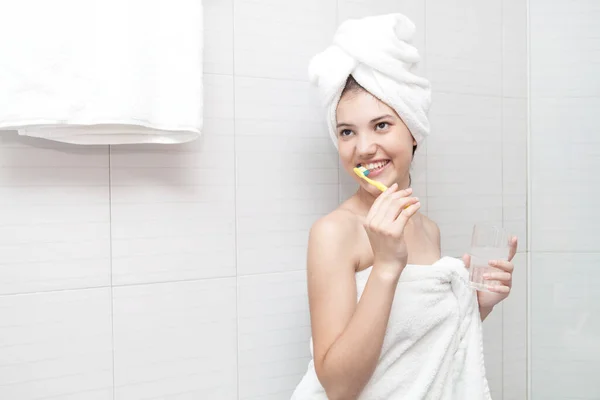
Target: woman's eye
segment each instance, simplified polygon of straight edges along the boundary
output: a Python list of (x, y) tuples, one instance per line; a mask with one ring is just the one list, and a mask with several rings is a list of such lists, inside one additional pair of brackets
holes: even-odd
[(382, 129), (383, 129), (387, 128), (389, 124), (386, 122), (381, 122), (377, 124), (377, 128)]
[(348, 136), (352, 134), (352, 131), (347, 129), (340, 131), (340, 136)]

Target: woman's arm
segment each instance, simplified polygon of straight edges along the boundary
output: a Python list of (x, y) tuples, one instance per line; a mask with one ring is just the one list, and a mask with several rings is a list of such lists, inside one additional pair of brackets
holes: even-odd
[(483, 321), (486, 319), (493, 310), (493, 307), (485, 307), (479, 306), (480, 314), (482, 322)]
[(343, 218), (337, 218), (331, 214), (330, 219), (324, 219), (317, 222), (310, 232), (308, 259), (308, 284), (316, 373), (330, 400), (340, 399), (349, 400), (357, 397), (372, 376), (379, 358), (399, 275), (380, 273), (386, 268), (373, 268), (358, 305), (356, 299), (355, 262), (352, 258), (352, 246), (356, 244), (357, 228)]

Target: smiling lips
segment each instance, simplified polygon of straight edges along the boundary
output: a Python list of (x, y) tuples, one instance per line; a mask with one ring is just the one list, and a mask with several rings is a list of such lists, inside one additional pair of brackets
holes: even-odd
[(368, 175), (369, 177), (376, 176), (381, 171), (389, 164), (390, 160), (382, 160), (373, 162), (366, 163), (362, 163), (359, 165), (369, 170), (369, 174)]

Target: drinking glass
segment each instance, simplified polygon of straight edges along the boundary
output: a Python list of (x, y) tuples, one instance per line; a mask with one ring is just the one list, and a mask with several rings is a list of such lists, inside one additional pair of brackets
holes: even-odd
[(481, 291), (490, 291), (489, 288), (501, 283), (493, 280), (486, 280), (483, 278), (484, 274), (496, 271), (503, 271), (498, 268), (489, 265), (489, 260), (496, 260), (507, 259), (510, 251), (510, 237), (506, 231), (502, 227), (486, 224), (476, 224), (473, 229), (470, 253), (470, 264), (469, 271), (471, 288)]

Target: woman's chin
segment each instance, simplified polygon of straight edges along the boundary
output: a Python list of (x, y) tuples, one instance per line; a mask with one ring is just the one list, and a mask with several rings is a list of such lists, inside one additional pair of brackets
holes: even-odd
[[(374, 186), (366, 182), (362, 182), (361, 185), (362, 189), (374, 197), (377, 197), (383, 193), (383, 192)], [(387, 184), (386, 187), (389, 187)]]

